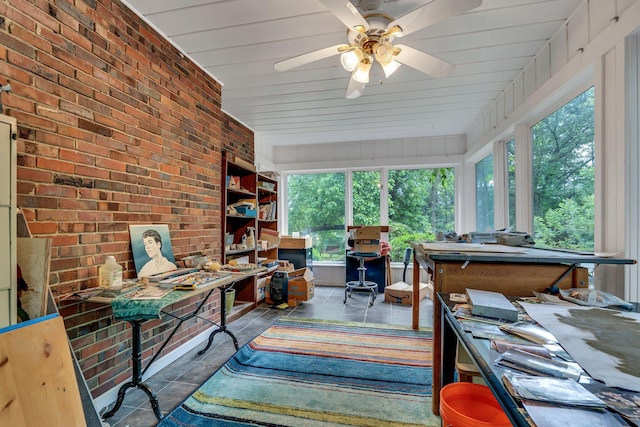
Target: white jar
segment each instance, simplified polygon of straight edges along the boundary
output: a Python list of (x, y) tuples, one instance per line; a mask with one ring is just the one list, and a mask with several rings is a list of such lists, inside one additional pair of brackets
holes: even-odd
[(104, 264), (99, 267), (99, 286), (105, 288), (122, 288), (122, 268), (116, 261), (114, 256), (108, 256)]

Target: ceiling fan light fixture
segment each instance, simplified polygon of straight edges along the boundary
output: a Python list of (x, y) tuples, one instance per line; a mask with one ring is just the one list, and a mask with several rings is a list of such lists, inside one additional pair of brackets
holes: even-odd
[(379, 63), (384, 64), (389, 63), (393, 59), (394, 49), (393, 45), (388, 41), (383, 41), (378, 43), (374, 50), (374, 54), (375, 58)]
[(402, 64), (398, 62), (393, 59), (386, 63), (381, 63), (382, 68), (384, 72), (386, 78), (389, 78), (401, 65)]
[(345, 52), (341, 54), (341, 63), (346, 71), (351, 72), (356, 69), (362, 57), (363, 53), (360, 48), (356, 48)]
[(371, 67), (371, 60), (368, 54), (367, 56), (362, 57), (357, 67), (353, 72), (352, 78), (357, 82), (362, 83), (369, 83), (369, 75)]

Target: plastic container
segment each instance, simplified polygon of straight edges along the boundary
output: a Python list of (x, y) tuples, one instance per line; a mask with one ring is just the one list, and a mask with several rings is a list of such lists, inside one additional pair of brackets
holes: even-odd
[(226, 315), (230, 314), (234, 306), (235, 300), (235, 293), (236, 293), (235, 289), (231, 288), (228, 288), (224, 290), (225, 296), (225, 313)]
[(114, 256), (108, 256), (104, 264), (99, 267), (99, 283), (100, 287), (114, 289), (121, 288), (123, 283), (122, 276), (122, 268), (116, 261)]
[(440, 414), (443, 427), (511, 427), (511, 423), (493, 394), (489, 388), (485, 385), (463, 382), (459, 382), (446, 385), (440, 390)]

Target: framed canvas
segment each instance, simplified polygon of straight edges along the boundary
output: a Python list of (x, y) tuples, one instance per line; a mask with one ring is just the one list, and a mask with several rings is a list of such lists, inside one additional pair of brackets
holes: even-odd
[(136, 272), (138, 277), (144, 277), (177, 269), (171, 243), (168, 225), (130, 225), (130, 238)]

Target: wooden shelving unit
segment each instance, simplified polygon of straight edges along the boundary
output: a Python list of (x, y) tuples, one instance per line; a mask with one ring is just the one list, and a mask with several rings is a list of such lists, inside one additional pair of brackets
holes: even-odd
[[(278, 201), (278, 185), (277, 180), (262, 174), (258, 174), (258, 178), (257, 193), (259, 206), (257, 236), (262, 235), (264, 230), (269, 230), (275, 233), (278, 233), (277, 207)], [(259, 248), (258, 255), (260, 259), (265, 258), (271, 260), (278, 260), (278, 246), (270, 246), (266, 248)]]
[[(222, 250), (222, 260), (225, 265), (234, 260), (243, 263), (257, 263), (257, 250), (255, 245), (249, 247), (246, 237), (250, 228), (257, 229), (257, 197), (256, 193), (257, 175), (253, 166), (228, 152), (223, 152), (222, 176), (223, 216), (222, 220), (224, 235), (224, 242)], [(230, 314), (230, 319), (237, 317), (256, 307), (258, 301), (257, 294), (256, 278), (253, 276), (237, 282), (234, 286), (236, 292), (234, 308)], [(253, 205), (238, 205), (243, 202), (249, 202)]]
[[(278, 182), (274, 177), (263, 174), (258, 174), (257, 194), (259, 206), (257, 235), (259, 240), (266, 233), (270, 233), (271, 237), (279, 236), (278, 229), (278, 213), (277, 209), (278, 203)], [(267, 267), (278, 260), (278, 247), (277, 243), (269, 242), (267, 246), (259, 246), (258, 251), (258, 259)], [(266, 282), (268, 277), (273, 273), (273, 269), (262, 274), (258, 278), (258, 288), (259, 299), (263, 299), (266, 294)]]
[[(243, 260), (250, 263), (256, 263), (256, 249), (255, 245), (251, 247), (241, 246), (245, 241), (250, 228), (257, 229), (257, 197), (256, 193), (257, 177), (255, 170), (231, 154), (224, 152), (223, 157), (223, 204), (224, 208), (223, 217), (225, 243), (223, 247), (223, 261), (226, 265), (230, 260)], [(253, 210), (237, 204), (244, 201), (253, 203)]]
[[(226, 265), (232, 260), (260, 265), (260, 261), (264, 259), (276, 261), (278, 257), (278, 247), (258, 248), (259, 236), (263, 230), (269, 230), (277, 234), (278, 230), (277, 212), (278, 196), (277, 180), (267, 175), (258, 173), (252, 165), (238, 158), (232, 153), (224, 152), (222, 169), (223, 183), (223, 204), (224, 208), (222, 222), (224, 226), (224, 241), (222, 253), (222, 260)], [(265, 274), (245, 280), (235, 285), (236, 292), (234, 308), (231, 314), (232, 318), (239, 316), (254, 308), (264, 297), (264, 291), (260, 289), (263, 285)], [(250, 239), (246, 239), (252, 229), (256, 242), (250, 246)], [(242, 202), (252, 202), (254, 209), (247, 209)]]

